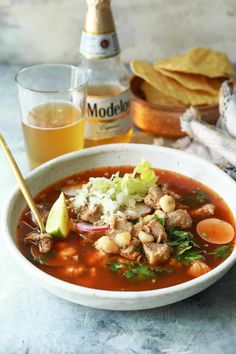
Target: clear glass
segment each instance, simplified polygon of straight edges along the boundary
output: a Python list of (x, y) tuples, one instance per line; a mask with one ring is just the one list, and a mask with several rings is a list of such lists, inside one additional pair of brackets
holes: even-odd
[(84, 65), (87, 70), (89, 78), (89, 86), (98, 86), (106, 84), (107, 85), (113, 85), (121, 87), (123, 90), (127, 90), (129, 87), (129, 77), (128, 72), (125, 66), (120, 59), (120, 55), (117, 55), (110, 58), (98, 59), (88, 59), (81, 57), (82, 64)]
[(32, 169), (49, 160), (57, 156), (70, 152), (82, 149), (84, 145), (84, 118), (86, 106), (87, 84), (87, 73), (80, 67), (64, 64), (41, 64), (28, 67), (23, 69), (17, 74), (15, 79), (18, 90), (18, 94), (25, 142), (28, 160), (30, 168)]
[[(88, 74), (88, 96), (99, 97), (109, 97), (120, 95), (129, 89), (129, 77), (128, 72), (126, 68), (120, 58), (120, 54), (110, 58), (98, 59), (87, 59), (81, 56), (82, 65), (85, 67)], [(116, 143), (126, 143), (131, 141), (133, 131), (131, 127), (127, 132), (117, 135), (113, 137), (109, 138), (97, 140), (89, 139), (85, 139), (85, 146), (87, 147), (99, 145), (103, 144)]]

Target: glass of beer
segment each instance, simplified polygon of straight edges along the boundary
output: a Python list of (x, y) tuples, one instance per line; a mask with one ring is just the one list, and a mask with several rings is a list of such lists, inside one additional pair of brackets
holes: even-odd
[(84, 145), (84, 117), (86, 105), (87, 74), (82, 68), (67, 64), (42, 64), (31, 66), (23, 69), (17, 74), (15, 79), (18, 91), (24, 137), (29, 165), (32, 169), (49, 160), (57, 156), (70, 152), (82, 149)]

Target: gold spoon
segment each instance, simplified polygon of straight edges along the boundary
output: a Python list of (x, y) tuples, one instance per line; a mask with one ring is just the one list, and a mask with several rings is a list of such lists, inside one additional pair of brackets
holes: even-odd
[(0, 144), (4, 151), (8, 160), (10, 166), (13, 171), (18, 182), (22, 193), (26, 201), (36, 220), (38, 224), (41, 234), (45, 233), (45, 229), (44, 224), (36, 206), (31, 195), (29, 190), (17, 164), (1, 132), (0, 133)]

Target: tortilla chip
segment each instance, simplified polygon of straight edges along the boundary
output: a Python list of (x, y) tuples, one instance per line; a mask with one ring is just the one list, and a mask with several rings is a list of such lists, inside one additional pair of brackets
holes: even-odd
[(186, 55), (180, 55), (163, 60), (159, 60), (154, 63), (155, 69), (161, 68), (166, 70), (173, 71), (182, 72), (192, 74), (199, 74), (211, 78), (215, 78), (224, 76), (228, 77), (234, 75), (234, 70), (233, 66), (228, 57), (225, 53), (221, 52), (217, 52), (212, 50), (208, 48), (194, 48), (189, 50)]
[(184, 105), (176, 100), (170, 97), (165, 96), (164, 94), (159, 91), (154, 87), (147, 82), (145, 81), (143, 81), (140, 87), (145, 96), (147, 101), (150, 103), (167, 107), (184, 107)]
[(146, 81), (155, 88), (166, 96), (174, 99), (186, 105), (202, 105), (206, 104), (211, 105), (215, 105), (218, 100), (218, 95), (212, 95), (202, 90), (188, 90), (183, 86), (173, 79), (165, 76), (156, 71), (151, 64), (143, 61), (132, 61), (131, 64), (131, 68), (134, 74), (140, 77)]
[(175, 80), (180, 84), (186, 88), (192, 90), (202, 90), (206, 92), (208, 92), (214, 95), (218, 94), (222, 81), (223, 80), (217, 79), (211, 79), (204, 76), (193, 74), (189, 74), (181, 72), (169, 71), (165, 69), (157, 67), (155, 69), (163, 75), (171, 78)]

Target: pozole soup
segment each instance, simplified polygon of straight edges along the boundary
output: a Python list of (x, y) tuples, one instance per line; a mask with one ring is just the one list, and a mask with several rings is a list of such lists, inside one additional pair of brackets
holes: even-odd
[(129, 166), (98, 168), (71, 176), (50, 186), (37, 195), (35, 200), (46, 225), (46, 234), (39, 234), (35, 220), (28, 209), (24, 211), (18, 223), (17, 236), (20, 250), (33, 264), (43, 271), (64, 281), (90, 288), (119, 291), (139, 291), (163, 288), (182, 283), (205, 274), (223, 262), (232, 252), (234, 245), (234, 222), (231, 212), (220, 196), (199, 182), (174, 172), (152, 168), (148, 162), (143, 161), (134, 168)]

